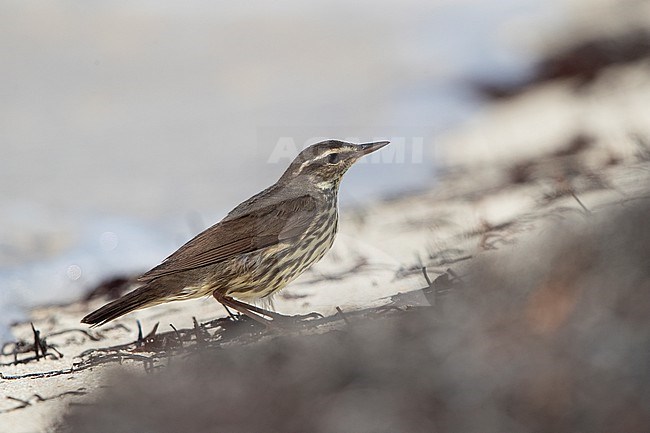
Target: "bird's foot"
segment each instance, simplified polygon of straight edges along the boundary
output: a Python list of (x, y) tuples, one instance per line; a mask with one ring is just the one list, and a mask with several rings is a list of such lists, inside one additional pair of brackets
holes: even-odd
[(321, 314), (315, 312), (304, 315), (298, 315), (290, 316), (281, 314), (239, 301), (233, 298), (216, 293), (212, 294), (217, 301), (221, 303), (227, 309), (229, 307), (246, 316), (273, 329), (282, 329), (293, 328), (306, 322), (324, 318)]
[(277, 327), (284, 328), (294, 328), (306, 324), (315, 320), (323, 319), (325, 317), (317, 312), (314, 312), (303, 315), (292, 315), (292, 316), (275, 313), (272, 323)]

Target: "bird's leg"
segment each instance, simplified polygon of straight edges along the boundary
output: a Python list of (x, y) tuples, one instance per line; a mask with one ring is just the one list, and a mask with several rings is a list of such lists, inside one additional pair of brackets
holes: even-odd
[(277, 327), (271, 322), (273, 321), (268, 319), (263, 315), (273, 318), (272, 314), (276, 314), (267, 311), (236, 300), (232, 298), (215, 291), (212, 296), (227, 309), (229, 307), (240, 313), (245, 315), (258, 322), (263, 324), (268, 327)]
[(251, 305), (214, 291), (213, 295), (216, 300), (226, 307), (230, 307), (239, 312), (271, 328), (278, 328), (281, 322), (283, 324), (296, 323), (299, 319), (319, 318), (323, 316), (317, 313), (313, 313), (303, 316), (287, 316), (252, 305)]
[(265, 316), (270, 317), (275, 324), (282, 321), (286, 323), (294, 323), (303, 319), (324, 318), (321, 314), (315, 312), (304, 315), (299, 315), (291, 316), (285, 315), (245, 303), (229, 297), (225, 297), (231, 302), (248, 309), (252, 312)]
[(237, 318), (228, 307), (224, 304), (221, 305), (225, 308), (225, 309), (232, 320), (237, 320)]

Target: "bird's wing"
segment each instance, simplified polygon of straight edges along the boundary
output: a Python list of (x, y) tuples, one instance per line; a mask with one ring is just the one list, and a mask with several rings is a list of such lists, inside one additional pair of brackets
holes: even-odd
[(233, 257), (285, 242), (303, 235), (305, 231), (314, 220), (317, 209), (317, 200), (308, 194), (294, 199), (285, 200), (277, 204), (264, 207), (235, 218), (227, 218), (207, 229), (189, 241), (166, 259), (162, 263), (141, 276), (138, 280), (144, 282), (151, 281), (159, 277), (215, 264)]

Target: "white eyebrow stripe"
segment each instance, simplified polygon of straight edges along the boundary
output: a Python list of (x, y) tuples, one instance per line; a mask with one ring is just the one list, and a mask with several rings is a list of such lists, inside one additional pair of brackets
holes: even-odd
[(344, 153), (348, 150), (344, 149), (328, 149), (327, 151), (311, 159), (306, 160), (301, 164), (296, 173), (296, 175), (300, 174), (305, 167), (319, 159), (321, 159), (333, 153)]
[(311, 159), (303, 162), (299, 167), (296, 173), (296, 175), (300, 174), (303, 170), (305, 166), (314, 161), (316, 159)]

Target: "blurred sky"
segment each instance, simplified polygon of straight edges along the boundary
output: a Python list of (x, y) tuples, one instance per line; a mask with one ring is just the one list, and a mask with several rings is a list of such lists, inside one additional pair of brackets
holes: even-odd
[[(0, 90), (1, 201), (28, 200), (65, 209), (73, 207), (150, 216), (179, 208), (226, 210), (232, 204), (276, 179), (288, 161), (272, 167), (265, 163), (279, 137), (293, 137), (300, 146), (311, 137), (384, 137), (425, 138), (427, 147), (432, 145), (436, 132), (463, 117), (466, 102), (452, 85), (463, 76), (518, 74), (529, 59), (507, 38), (508, 33), (551, 12), (538, 1), (479, 1), (244, 2), (85, 1), (33, 2), (4, 1), (0, 7), (0, 51), (2, 59)], [(399, 172), (399, 176), (375, 176), (377, 168), (359, 168), (359, 179), (368, 173), (373, 192), (417, 185), (426, 170), (418, 166), (392, 168), (386, 165), (381, 169)]]
[(343, 206), (431, 184), (435, 167), (433, 148), (438, 135), (466, 119), (481, 103), (466, 91), (468, 79), (489, 78), (504, 81), (519, 79), (529, 70), (533, 56), (528, 47), (544, 31), (562, 24), (564, 2), (535, 0), (340, 1), (304, 2), (295, 0), (238, 2), (200, 1), (4, 1), (0, 3), (0, 287), (5, 303), (28, 304), (34, 292), (41, 301), (77, 296), (81, 287), (118, 270), (150, 267), (199, 230), (218, 220), (234, 205), (275, 181), (290, 161), (286, 158), (271, 160), (280, 143), (301, 147), (319, 137), (367, 140), (389, 137), (403, 151), (404, 163), (397, 152), (353, 168), (342, 186)]

